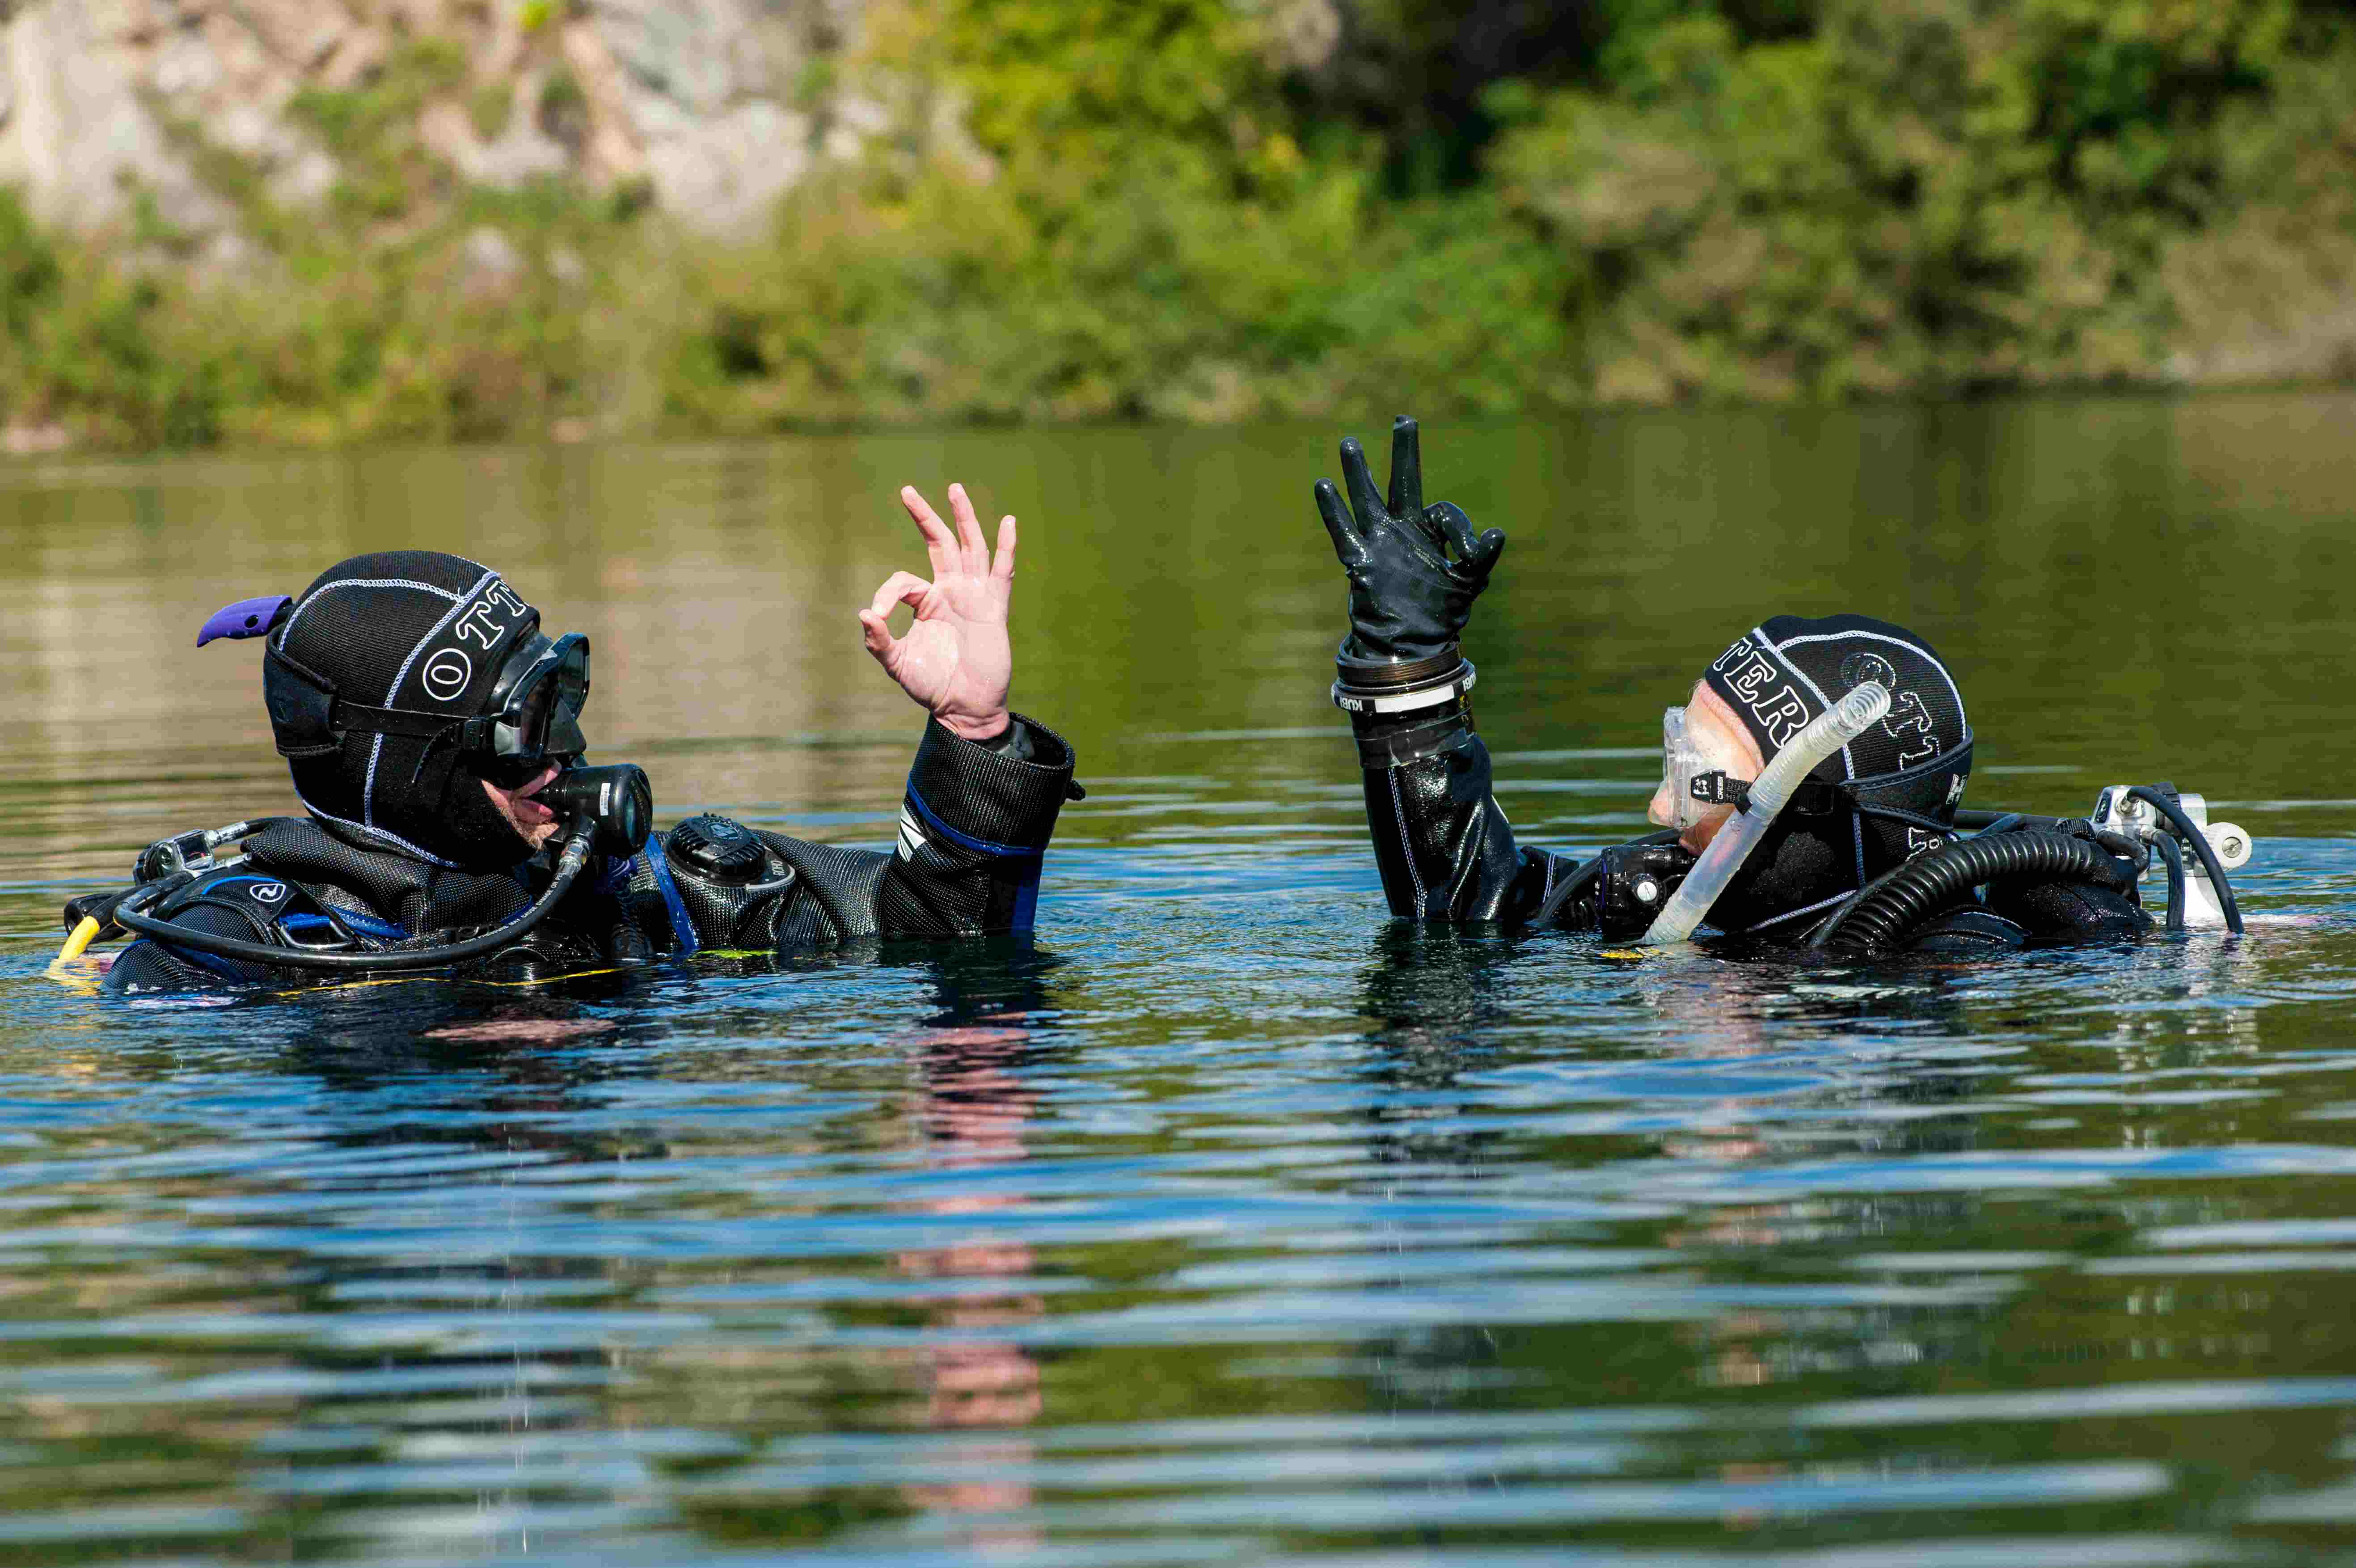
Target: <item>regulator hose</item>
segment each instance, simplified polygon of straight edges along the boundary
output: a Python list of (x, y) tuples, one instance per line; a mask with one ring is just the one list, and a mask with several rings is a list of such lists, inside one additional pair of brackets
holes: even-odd
[(1887, 873), (1816, 926), (1807, 946), (1858, 957), (1890, 950), (1920, 925), (1968, 898), (1974, 888), (1996, 879), (2017, 876), (2090, 882), (2122, 892), (2133, 885), (2135, 874), (2104, 847), (2078, 837), (2043, 831), (2019, 831), (1978, 836), (1933, 848)]
[(553, 910), (585, 866), (599, 823), (585, 813), (577, 820), (565, 843), (551, 885), (529, 908), (494, 930), (460, 941), (412, 950), (347, 952), (318, 951), (252, 942), (179, 926), (147, 916), (140, 907), (170, 889), (162, 887), (145, 897), (135, 895), (116, 909), (112, 918), (124, 929), (166, 944), (267, 966), (344, 973), (419, 971), (441, 968), (492, 954), (534, 929)]
[(2186, 876), (2182, 853), (2170, 834), (2161, 833), (2155, 836), (2151, 842), (2166, 865), (2169, 886), (2169, 899), (2165, 920), (2165, 928), (2172, 932), (2185, 929), (2185, 910), (2187, 899)]

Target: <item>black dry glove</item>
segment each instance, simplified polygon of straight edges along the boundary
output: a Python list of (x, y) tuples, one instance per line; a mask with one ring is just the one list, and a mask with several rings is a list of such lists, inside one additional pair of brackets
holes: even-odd
[(1351, 636), (1343, 650), (1349, 659), (1371, 661), (1417, 661), (1438, 656), (1459, 641), (1475, 597), (1483, 590), (1506, 542), (1503, 531), (1493, 528), (1476, 536), (1467, 516), (1452, 503), (1423, 504), (1418, 424), (1403, 415), (1394, 424), (1390, 489), (1387, 499), (1376, 492), (1363, 448), (1355, 438), (1344, 438), (1339, 451), (1349, 499), (1347, 507), (1331, 479), (1319, 479), (1314, 490), (1323, 520), (1351, 583)]

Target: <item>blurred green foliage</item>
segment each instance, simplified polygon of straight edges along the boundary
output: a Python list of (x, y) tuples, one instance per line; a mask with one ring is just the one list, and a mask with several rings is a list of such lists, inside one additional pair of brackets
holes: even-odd
[(2340, 7), (2264, 0), (875, 0), (858, 70), (892, 84), (896, 126), (854, 162), (821, 162), (753, 238), (696, 237), (650, 210), (644, 188), (601, 192), (559, 178), (505, 193), (469, 186), (426, 144), (422, 117), (444, 105), (488, 134), (519, 108), (579, 136), (583, 90), (560, 68), (523, 103), (443, 41), (417, 38), (356, 89), (300, 94), (289, 112), (338, 162), (323, 206), (281, 209), (257, 173), (187, 125), (174, 132), (241, 222), (236, 244), (176, 233), (152, 216), (95, 239), (47, 232), (0, 197), (0, 399), (8, 423), (111, 445), (500, 437), (554, 430), (746, 432), (873, 423), (1164, 418), (1212, 421), (1391, 408), (1505, 413), (1601, 402), (1938, 395), (2024, 386), (2350, 373), (2356, 349), (2318, 359), (2316, 321), (2356, 345), (2343, 283), (2356, 259), (2356, 38)]

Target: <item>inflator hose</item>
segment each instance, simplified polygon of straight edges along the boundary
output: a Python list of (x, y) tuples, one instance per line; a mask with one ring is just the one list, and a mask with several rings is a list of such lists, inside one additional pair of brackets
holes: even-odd
[(379, 972), (437, 969), (490, 955), (534, 929), (555, 908), (586, 864), (597, 825), (596, 819), (584, 814), (568, 835), (551, 885), (527, 910), (496, 929), (462, 941), (416, 950), (363, 952), (327, 952), (248, 941), (189, 929), (154, 918), (134, 906), (145, 901), (135, 896), (115, 910), (112, 918), (126, 929), (173, 946), (273, 967), (348, 973), (358, 972)]
[(1915, 929), (1969, 897), (1973, 889), (1993, 880), (2015, 876), (2089, 882), (2123, 892), (2134, 883), (2134, 874), (2103, 847), (2080, 838), (2053, 832), (2025, 831), (1982, 835), (1933, 848), (1890, 871), (1827, 918), (1811, 934), (1808, 947), (1858, 956), (1889, 951)]
[(2170, 834), (2161, 833), (2154, 836), (2151, 843), (2165, 863), (2169, 885), (2169, 899), (2165, 920), (2165, 928), (2172, 932), (2185, 929), (2185, 908), (2187, 901), (2186, 875), (2182, 853)]

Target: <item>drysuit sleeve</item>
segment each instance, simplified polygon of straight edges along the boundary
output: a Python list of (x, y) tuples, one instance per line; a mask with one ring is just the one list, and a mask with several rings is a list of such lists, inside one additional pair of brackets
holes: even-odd
[(1401, 918), (1455, 923), (1539, 924), (1620, 940), (1643, 934), (1695, 862), (1668, 832), (1608, 849), (1583, 863), (1517, 843), (1511, 824), (1493, 797), (1490, 758), (1461, 696), (1436, 712), (1400, 715), (1352, 714), (1376, 859), (1391, 909)]
[(821, 845), (765, 832), (761, 839), (797, 873), (797, 894), (778, 920), (776, 938), (780, 950), (799, 950), (852, 938), (934, 938), (1027, 931), (1033, 924), (1044, 854), (1066, 798), (1076, 798), (1074, 753), (1064, 738), (1034, 721), (1014, 714), (1007, 733), (991, 744), (964, 740), (936, 721), (929, 720), (904, 793), (895, 849), (888, 854)]
[(1398, 917), (1440, 922), (1527, 922), (1574, 870), (1574, 862), (1517, 844), (1512, 826), (1492, 794), (1492, 762), (1461, 696), (1438, 708), (1402, 714), (1352, 714), (1375, 853), (1389, 907)]

